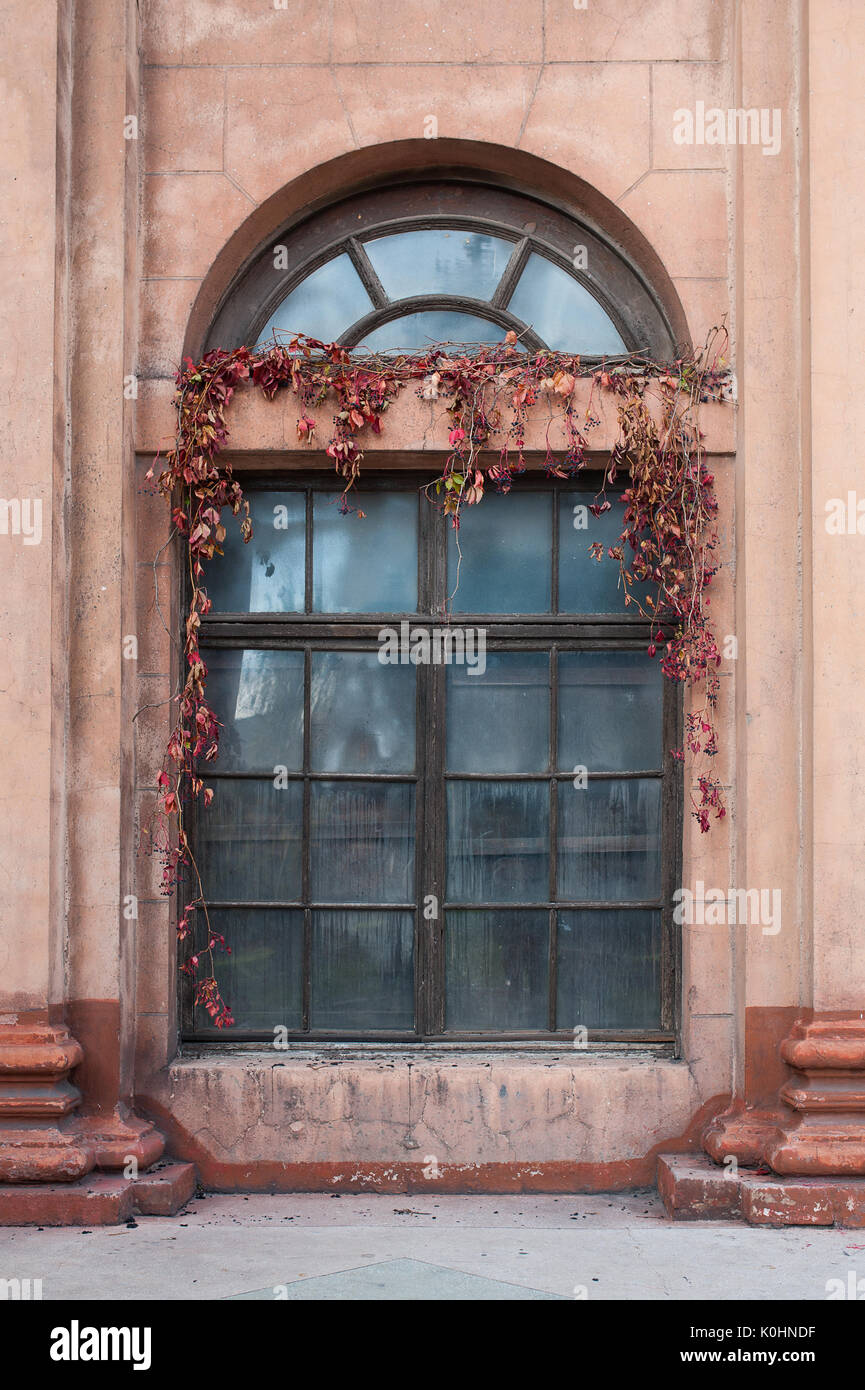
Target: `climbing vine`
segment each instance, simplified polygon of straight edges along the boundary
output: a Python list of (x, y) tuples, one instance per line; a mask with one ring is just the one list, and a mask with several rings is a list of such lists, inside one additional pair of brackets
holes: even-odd
[[(702, 443), (698, 408), (703, 401), (730, 399), (733, 379), (723, 360), (727, 334), (716, 329), (702, 350), (663, 365), (637, 353), (603, 365), (583, 365), (577, 356), (545, 351), (528, 356), (512, 331), (496, 346), (438, 345), (413, 356), (374, 355), (299, 336), (258, 349), (212, 350), (197, 365), (188, 358), (176, 379), (177, 436), (156, 477), (157, 489), (171, 505), (175, 533), (183, 542), (189, 581), (183, 645), (184, 673), (148, 833), (163, 862), (163, 891), (169, 894), (183, 877), (191, 890), (177, 926), (179, 941), (189, 943), (180, 968), (194, 980), (194, 1000), (219, 1028), (234, 1022), (215, 977), (214, 953), (231, 949), (212, 927), (187, 825), (192, 800), (208, 806), (215, 794), (207, 782), (207, 767), (218, 756), (220, 722), (205, 693), (207, 671), (198, 646), (202, 620), (212, 609), (205, 582), (207, 561), (222, 553), (226, 508), (237, 518), (245, 541), (253, 535), (248, 504), (229, 464), (219, 458), (228, 437), (226, 410), (239, 384), (253, 383), (271, 400), (280, 390), (291, 390), (298, 402), (297, 438), (311, 445), (319, 431), (318, 415), (334, 407), (324, 451), (345, 483), (341, 509), (348, 511), (363, 459), (362, 432), (381, 433), (387, 410), (400, 392), (413, 385), (422, 400), (442, 400), (450, 417), (448, 458), (427, 493), (458, 529), (463, 508), (480, 504), (488, 486), (507, 494), (515, 477), (524, 472), (528, 413), (538, 402), (553, 402), (564, 424), (565, 448), (546, 446), (546, 475), (572, 479), (586, 467), (590, 436), (601, 420), (593, 412), (602, 393), (616, 401), (619, 431), (591, 510), (596, 517), (613, 507), (605, 490), (626, 474), (620, 536), (613, 546), (591, 545), (594, 559), (618, 564), (623, 602), (651, 623), (648, 658), (657, 658), (666, 677), (695, 691), (686, 719), (685, 744), (692, 757), (692, 813), (704, 832), (725, 814), (723, 790), (710, 768), (717, 749), (715, 722), (721, 656), (709, 622), (707, 590), (717, 570), (716, 498)], [(588, 405), (577, 405), (576, 382), (590, 379)], [(195, 913), (202, 913), (203, 925), (193, 932)], [(684, 761), (685, 748), (670, 753)]]

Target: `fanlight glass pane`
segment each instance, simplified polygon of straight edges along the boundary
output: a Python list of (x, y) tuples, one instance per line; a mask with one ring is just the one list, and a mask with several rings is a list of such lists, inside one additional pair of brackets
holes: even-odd
[(619, 354), (627, 351), (624, 343), (606, 312), (579, 281), (541, 255), (532, 253), (508, 305), (510, 311), (533, 329), (551, 349), (592, 355)]
[(437, 293), (468, 296), (484, 301), (492, 297), (513, 250), (513, 243), (479, 232), (440, 228), (404, 232), (381, 237), (365, 243), (364, 248), (389, 298), (395, 301), (409, 296)]
[(417, 610), (417, 550), (418, 500), (415, 494), (350, 492), (354, 511), (343, 514), (339, 509), (337, 494), (316, 492), (314, 499), (313, 608), (316, 612), (409, 613)]
[(259, 335), (259, 344), (263, 345), (272, 338), (274, 333), (288, 335), (300, 333), (328, 342), (337, 340), (347, 327), (369, 312), (372, 307), (369, 297), (348, 255), (343, 253), (311, 273), (282, 301)]
[(302, 612), (304, 605), (305, 500), (301, 493), (262, 492), (248, 494), (254, 537), (246, 544), (240, 532), (240, 520), (223, 508), (222, 519), (226, 532), (222, 557), (216, 556), (206, 564), (204, 583), (215, 612)]
[(551, 608), (552, 497), (549, 493), (517, 493), (516, 488), (510, 495), (486, 492), (480, 504), (462, 507), (457, 549), (457, 534), (451, 527), (448, 531), (448, 590), (452, 613), (545, 613)]
[(421, 352), (433, 344), (442, 342), (496, 344), (504, 339), (507, 329), (479, 317), (448, 309), (439, 309), (408, 314), (402, 318), (385, 323), (364, 336), (360, 346), (376, 352)]

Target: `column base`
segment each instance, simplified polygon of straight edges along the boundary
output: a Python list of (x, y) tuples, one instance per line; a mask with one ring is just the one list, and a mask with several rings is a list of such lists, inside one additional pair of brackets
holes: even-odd
[(676, 1221), (739, 1220), (757, 1226), (836, 1226), (854, 1229), (865, 1229), (865, 1177), (790, 1177), (745, 1170), (722, 1170), (705, 1155), (660, 1155), (658, 1162), (658, 1188), (668, 1215)]
[(194, 1164), (167, 1161), (135, 1179), (105, 1174), (95, 1174), (70, 1182), (27, 1184), (0, 1184), (0, 1226), (99, 1226), (119, 1224), (137, 1215), (173, 1216), (186, 1204), (195, 1193), (196, 1175)]

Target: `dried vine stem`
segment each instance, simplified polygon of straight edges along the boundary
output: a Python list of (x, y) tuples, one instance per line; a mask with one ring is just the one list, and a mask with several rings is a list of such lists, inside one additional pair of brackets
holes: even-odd
[[(206, 697), (206, 667), (199, 650), (201, 620), (212, 608), (204, 585), (205, 563), (222, 552), (224, 508), (239, 518), (244, 541), (252, 536), (249, 507), (229, 465), (216, 461), (227, 439), (226, 410), (238, 383), (251, 381), (270, 399), (283, 387), (292, 390), (299, 401), (298, 438), (311, 444), (318, 428), (313, 413), (332, 400), (337, 407), (325, 452), (344, 481), (343, 511), (350, 510), (350, 490), (358, 479), (363, 455), (357, 436), (366, 427), (379, 434), (390, 402), (411, 382), (425, 401), (442, 398), (451, 417), (450, 453), (440, 477), (428, 487), (458, 530), (462, 507), (480, 504), (487, 482), (508, 493), (514, 477), (525, 471), (525, 436), (529, 410), (543, 399), (560, 406), (567, 445), (556, 454), (547, 439), (546, 474), (571, 479), (587, 466), (588, 433), (601, 422), (591, 413), (596, 390), (618, 396), (619, 435), (591, 510), (597, 516), (612, 507), (604, 492), (622, 470), (629, 472), (620, 539), (605, 554), (619, 565), (626, 607), (633, 604), (652, 625), (648, 657), (658, 655), (666, 677), (705, 690), (701, 710), (687, 714), (687, 745), (693, 757), (712, 758), (718, 750), (714, 726), (720, 657), (708, 620), (706, 591), (717, 569), (713, 478), (706, 467), (699, 424), (699, 403), (732, 396), (732, 379), (720, 356), (727, 334), (718, 329), (700, 352), (658, 365), (642, 353), (585, 367), (574, 355), (544, 352), (530, 356), (519, 351), (514, 332), (497, 346), (442, 344), (416, 355), (366, 354), (298, 335), (258, 350), (211, 351), (197, 365), (188, 359), (176, 379), (177, 436), (155, 484), (171, 505), (174, 525), (186, 548), (190, 593), (183, 648), (186, 669), (149, 831), (163, 862), (163, 891), (170, 894), (183, 876), (192, 878), (192, 890), (178, 924), (179, 940), (192, 942), (180, 968), (194, 978), (194, 1002), (204, 1007), (218, 1028), (234, 1023), (215, 978), (214, 951), (230, 949), (212, 927), (187, 827), (187, 808), (196, 797), (209, 806), (214, 794), (202, 774), (218, 754), (220, 724)], [(703, 831), (726, 813), (719, 782), (695, 768), (697, 796), (692, 793), (693, 813)], [(591, 378), (589, 404), (579, 420), (574, 395), (577, 378)], [(202, 913), (206, 945), (195, 950), (192, 923), (195, 912)], [(591, 552), (601, 562), (605, 547), (595, 542)], [(651, 588), (639, 597), (634, 584)]]

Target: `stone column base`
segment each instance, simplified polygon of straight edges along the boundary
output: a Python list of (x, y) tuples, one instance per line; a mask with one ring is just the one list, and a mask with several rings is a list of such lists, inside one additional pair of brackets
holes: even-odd
[(660, 1155), (658, 1162), (658, 1188), (669, 1216), (677, 1221), (743, 1220), (753, 1225), (778, 1227), (812, 1225), (865, 1229), (865, 1177), (841, 1178), (790, 1177), (744, 1169), (722, 1169), (703, 1154)]
[(195, 1192), (196, 1174), (194, 1166), (188, 1163), (165, 1162), (147, 1173), (132, 1179), (106, 1174), (93, 1174), (73, 1182), (0, 1184), (0, 1226), (84, 1226), (111, 1225), (130, 1220), (137, 1214), (171, 1216), (178, 1212)]

